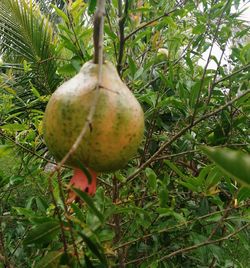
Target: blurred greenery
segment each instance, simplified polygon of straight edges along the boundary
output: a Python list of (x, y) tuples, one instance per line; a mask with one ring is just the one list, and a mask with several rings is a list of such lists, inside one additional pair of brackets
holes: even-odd
[[(138, 267), (142, 268), (183, 267), (230, 267), (245, 268), (250, 266), (250, 234), (249, 221), (250, 217), (249, 160), (250, 65), (249, 24), (240, 18), (247, 1), (231, 0), (176, 1), (172, 0), (153, 0), (135, 1), (107, 0), (104, 32), (105, 58), (116, 65), (121, 77), (141, 103), (144, 111), (146, 128), (143, 142), (137, 154), (124, 169), (112, 173), (100, 174), (97, 192), (93, 198), (76, 190), (81, 202), (65, 205), (68, 190), (67, 185), (72, 172), (71, 168), (63, 167), (60, 174), (51, 175), (55, 161), (46, 148), (42, 133), (42, 121), (45, 108), (50, 96), (60, 84), (75, 75), (83, 64), (93, 57), (93, 15), (98, 1), (24, 0), (0, 0), (0, 6), (0, 182), (0, 267), (54, 267)], [(213, 53), (216, 46), (218, 53)]]

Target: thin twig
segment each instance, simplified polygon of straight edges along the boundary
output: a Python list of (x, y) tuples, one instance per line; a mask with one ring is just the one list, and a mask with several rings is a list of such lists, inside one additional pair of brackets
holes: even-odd
[(24, 232), (21, 238), (16, 242), (15, 247), (11, 253), (10, 252), (9, 257), (10, 259), (14, 258), (14, 255), (17, 250), (21, 244), (22, 244), (23, 240), (27, 234), (28, 232), (31, 228), (32, 227), (28, 227)]
[[(185, 48), (182, 52), (181, 56), (176, 60), (173, 62), (172, 67), (176, 66), (185, 56), (190, 46), (191, 46), (194, 39), (193, 37), (192, 37)], [(138, 93), (136, 94), (140, 93), (159, 79), (161, 78), (159, 76), (155, 78), (150, 81), (136, 92)], [(165, 60), (164, 62), (158, 64), (154, 66), (152, 66), (152, 68), (154, 67), (158, 67), (159, 65), (166, 64)], [(166, 73), (169, 69), (169, 66), (165, 71)]]
[[(157, 234), (168, 232), (172, 230), (175, 230), (183, 226), (187, 227), (194, 223), (194, 222), (206, 219), (207, 218), (218, 214), (223, 213), (227, 210), (225, 208), (224, 210), (216, 211), (212, 212), (207, 214), (185, 222), (183, 222), (177, 225), (166, 228), (160, 229), (161, 230), (156, 230), (150, 233), (140, 237), (134, 239), (119, 245), (114, 248), (114, 250), (118, 250), (117, 249), (122, 247), (126, 247), (137, 242), (145, 239)], [(232, 207), (228, 210), (233, 210), (238, 209), (244, 207), (248, 207), (250, 204), (250, 202), (245, 203), (247, 204), (243, 204), (237, 207)]]
[(217, 223), (213, 230), (211, 232), (207, 240), (208, 240), (208, 241), (212, 239), (212, 238), (215, 234), (220, 226), (221, 226), (224, 221), (228, 216), (230, 209), (231, 204), (230, 201), (222, 216), (218, 222)]
[(218, 74), (221, 64), (226, 48), (227, 45), (225, 44), (222, 51), (218, 64), (217, 68), (215, 72), (211, 86), (209, 88), (208, 93), (208, 97), (206, 103), (206, 107), (205, 106), (204, 113), (206, 112), (206, 108), (209, 104), (212, 96), (213, 90), (215, 86), (215, 84)]
[(101, 80), (102, 69), (103, 57), (103, 41), (104, 25), (105, 5), (105, 0), (101, 1), (102, 0), (98, 0), (97, 9), (94, 16), (94, 30), (93, 34), (94, 48), (94, 58), (93, 60), (95, 64), (99, 64), (98, 73), (98, 81), (100, 84)]
[[(190, 150), (174, 154), (166, 155), (162, 155), (158, 157), (157, 157), (153, 160), (156, 161), (167, 159), (170, 159), (176, 157), (182, 156), (188, 154), (192, 154), (200, 151), (198, 150), (200, 149), (193, 149), (195, 150)], [(216, 146), (213, 147), (240, 147), (249, 146), (249, 143), (241, 143), (237, 144), (231, 143), (233, 144), (227, 143), (225, 144), (220, 145)], [(203, 145), (201, 144), (195, 144), (198, 145)]]
[(188, 150), (190, 151), (186, 151), (174, 154), (168, 155), (163, 155), (156, 158), (155, 159), (154, 161), (162, 160), (166, 159), (170, 159), (176, 157), (182, 156), (187, 154), (191, 154), (200, 151), (198, 150)]
[(49, 184), (50, 193), (52, 198), (53, 205), (55, 206), (55, 213), (57, 214), (60, 226), (61, 231), (61, 235), (64, 249), (65, 254), (67, 254), (68, 246), (67, 248), (67, 243), (66, 239), (65, 232), (63, 224), (62, 219), (59, 208), (58, 207), (55, 196), (54, 195), (52, 180), (52, 176), (49, 176), (48, 180)]
[(248, 89), (248, 90), (244, 92), (230, 101), (229, 101), (220, 107), (213, 111), (202, 116), (196, 120), (191, 124), (190, 124), (182, 129), (174, 136), (168, 141), (165, 141), (157, 151), (145, 162), (133, 173), (128, 177), (125, 183), (129, 183), (128, 182), (133, 180), (136, 176), (150, 164), (154, 161), (156, 157), (158, 157), (161, 152), (162, 152), (175, 141), (179, 138), (185, 133), (204, 120), (214, 115), (215, 115), (226, 108), (231, 105), (238, 100), (250, 93), (250, 89)]
[(77, 248), (75, 241), (72, 227), (72, 223), (68, 214), (67, 207), (65, 200), (64, 194), (63, 192), (63, 188), (61, 175), (60, 171), (58, 171), (57, 178), (60, 197), (62, 201), (63, 205), (64, 211), (69, 228), (69, 230), (73, 246), (75, 256), (76, 256), (79, 266), (80, 264), (80, 260)]
[[(76, 43), (77, 46), (80, 52), (80, 56), (81, 56), (83, 60), (85, 60), (84, 53), (82, 50), (80, 43), (78, 39), (78, 37), (74, 28), (74, 26), (72, 16), (67, 7), (66, 12), (67, 16), (69, 20), (69, 23), (75, 39), (75, 41), (74, 43), (74, 39), (73, 41), (70, 35), (69, 36), (69, 37), (71, 40), (73, 44)], [(69, 1), (67, 0), (66, 3), (67, 1), (67, 5), (69, 5)]]
[(234, 236), (238, 233), (242, 231), (250, 226), (250, 223), (248, 223), (237, 229), (233, 232), (225, 236), (215, 240), (208, 240), (204, 242), (202, 242), (198, 244), (188, 247), (177, 250), (163, 257), (158, 260), (157, 261), (157, 262), (161, 262), (164, 260), (168, 259), (181, 253), (185, 253), (207, 245), (214, 244), (218, 243), (222, 241), (227, 240)]
[(195, 117), (197, 113), (198, 108), (198, 104), (200, 100), (201, 93), (204, 85), (206, 72), (207, 72), (208, 65), (209, 65), (212, 54), (212, 52), (217, 36), (219, 32), (219, 29), (221, 25), (221, 20), (224, 13), (228, 5), (228, 4), (232, 1), (228, 0), (223, 9), (218, 20), (217, 25), (215, 32), (210, 49), (206, 64), (204, 68), (200, 84), (198, 92), (198, 97), (197, 95), (196, 102), (194, 107), (194, 111), (191, 120), (191, 124), (193, 124)]
[(231, 73), (231, 74), (228, 75), (218, 80), (213, 84), (216, 85), (226, 80), (227, 80), (233, 76), (237, 74), (242, 72), (242, 71), (250, 69), (250, 63), (248, 63), (248, 64), (242, 67), (236, 71)]
[[(179, 3), (174, 9), (156, 18), (155, 18), (140, 26), (132, 32), (129, 34), (124, 38), (124, 42), (125, 42), (130, 38), (133, 36), (139, 31), (147, 27), (148, 26), (149, 26), (155, 22), (163, 18), (168, 16), (178, 10), (181, 6)], [(187, 1), (184, 1), (184, 5), (185, 3)]]
[[(66, 162), (71, 155), (76, 151), (88, 129), (92, 129), (92, 122), (96, 108), (99, 96), (100, 87), (102, 78), (103, 55), (103, 40), (104, 24), (105, 4), (105, 0), (99, 0), (98, 3), (98, 8), (96, 12), (94, 23), (94, 42), (95, 44), (94, 63), (96, 59), (98, 63), (98, 78), (95, 90), (95, 94), (85, 123), (79, 135), (74, 143), (68, 152), (58, 164), (56, 168), (50, 175), (51, 178)], [(97, 31), (97, 30), (99, 30), (99, 35)], [(97, 41), (98, 39), (98, 43), (97, 45)]]
[[(113, 218), (114, 222), (115, 235), (114, 239), (114, 243), (116, 243), (120, 240), (121, 236), (121, 227), (120, 223), (121, 219), (119, 214), (114, 214)], [(117, 203), (117, 202), (119, 199), (119, 190), (118, 181), (115, 175), (113, 178), (113, 203)], [(119, 267), (124, 268), (124, 252), (123, 248), (118, 248), (117, 251), (119, 259)]]
[(5, 250), (5, 246), (3, 232), (2, 227), (2, 223), (0, 219), (0, 259), (5, 266), (4, 267), (8, 268), (12, 268), (12, 266), (8, 258), (7, 254)]
[[(113, 31), (114, 33), (114, 30), (112, 26), (110, 18), (108, 12), (108, 8), (106, 8), (106, 16), (109, 27), (112, 33)], [(112, 38), (113, 48), (114, 46), (114, 52), (116, 60), (118, 59), (118, 56), (116, 43)]]
[[(98, 40), (98, 44), (95, 47), (96, 51), (95, 52), (96, 59), (98, 64), (98, 78), (95, 93), (90, 110), (85, 123), (79, 135), (74, 143), (68, 152), (64, 157), (58, 164), (55, 170), (52, 171), (49, 177), (50, 190), (57, 214), (61, 225), (62, 225), (61, 215), (57, 206), (55, 198), (53, 193), (52, 178), (55, 172), (60, 172), (61, 167), (62, 167), (71, 155), (75, 152), (82, 140), (88, 128), (91, 128), (93, 118), (97, 105), (102, 77), (103, 53), (103, 40), (104, 22), (105, 4), (105, 0), (98, 0), (98, 7), (95, 15), (94, 30), (94, 41)], [(64, 250), (67, 251), (67, 246), (63, 226), (61, 226), (64, 245)], [(62, 188), (62, 185), (59, 185), (59, 188)], [(71, 230), (71, 236), (73, 234)], [(60, 179), (58, 181), (60, 184)], [(79, 261), (79, 256), (78, 259)]]
[[(250, 223), (248, 223), (246, 224), (240, 228), (239, 228), (233, 232), (221, 238), (215, 240), (211, 240), (203, 242), (190, 246), (191, 247), (182, 248), (173, 252), (169, 254), (164, 256), (156, 261), (158, 263), (162, 262), (162, 261), (170, 258), (175, 256), (179, 254), (185, 253), (211, 244), (216, 244), (222, 241), (228, 240), (229, 239), (250, 226)], [(128, 262), (125, 264), (127, 265), (143, 261), (152, 257), (158, 254), (160, 252), (156, 251), (158, 252), (151, 254), (152, 255), (142, 257)]]
[(151, 139), (154, 132), (154, 130), (156, 123), (156, 119), (159, 112), (158, 104), (160, 96), (160, 91), (158, 91), (157, 96), (155, 103), (155, 109), (154, 109), (152, 117), (150, 121), (149, 126), (147, 133), (146, 139), (143, 152), (141, 157), (140, 164), (142, 164), (145, 160), (148, 150), (150, 142)]
[(39, 158), (47, 162), (48, 163), (55, 164), (56, 166), (56, 162), (55, 162), (40, 155), (34, 152), (28, 148), (19, 143), (13, 139), (2, 132), (0, 128), (0, 136), (1, 136), (6, 139), (10, 141), (22, 149), (22, 150), (27, 152), (38, 158)]
[(121, 73), (123, 56), (124, 52), (125, 42), (124, 29), (126, 21), (128, 14), (129, 1), (127, 0), (125, 2), (124, 14), (123, 15), (122, 8), (122, 0), (119, 0), (118, 3), (119, 3), (118, 7), (119, 25), (119, 33), (120, 37), (119, 44), (119, 50), (117, 66), (117, 70), (120, 75)]

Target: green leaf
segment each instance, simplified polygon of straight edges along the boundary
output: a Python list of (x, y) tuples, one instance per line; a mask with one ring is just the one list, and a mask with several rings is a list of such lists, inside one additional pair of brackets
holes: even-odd
[(102, 214), (95, 206), (93, 201), (90, 196), (86, 193), (80, 190), (75, 188), (71, 188), (77, 195), (79, 198), (86, 202), (86, 203), (89, 207), (92, 212), (98, 217), (101, 222), (105, 221), (104, 220), (104, 218)]
[(160, 207), (167, 207), (168, 199), (169, 194), (167, 189), (161, 189), (159, 193)]
[(1, 157), (9, 153), (13, 147), (14, 146), (8, 145), (0, 145), (0, 157)]
[(15, 186), (20, 184), (24, 182), (25, 181), (25, 177), (16, 175), (13, 175), (10, 179), (10, 185), (15, 185)]
[(35, 217), (36, 216), (35, 212), (30, 209), (26, 208), (18, 207), (13, 207), (13, 209), (15, 209), (18, 215), (22, 215), (26, 217), (27, 218), (31, 217)]
[(12, 88), (7, 86), (8, 85), (3, 85), (3, 90), (4, 90), (9, 93), (13, 95), (16, 95), (16, 91)]
[(97, 1), (95, 0), (90, 0), (89, 3), (88, 12), (89, 14), (93, 14), (95, 10)]
[(150, 168), (146, 168), (145, 171), (146, 175), (148, 179), (148, 185), (153, 191), (156, 190), (157, 182), (157, 176), (154, 171)]
[(77, 161), (77, 162), (81, 170), (83, 171), (87, 178), (89, 184), (91, 184), (92, 180), (92, 177), (88, 169), (78, 160)]
[(56, 5), (51, 4), (51, 5), (55, 10), (58, 16), (62, 18), (66, 23), (70, 24), (69, 18), (67, 16), (62, 10), (55, 6)]
[(190, 100), (190, 106), (193, 107), (194, 107), (194, 106), (196, 103), (199, 93), (201, 81), (199, 81), (195, 83), (191, 88), (190, 93), (190, 97), (189, 102)]
[(201, 148), (205, 154), (221, 168), (223, 172), (239, 181), (241, 183), (248, 187), (250, 187), (250, 156), (247, 154), (240, 151), (237, 151), (225, 148), (215, 148), (202, 146)]
[(245, 200), (250, 199), (250, 189), (246, 187), (242, 187), (239, 191), (237, 196), (238, 202), (244, 201)]
[(208, 188), (211, 187), (215, 186), (220, 180), (221, 178), (221, 172), (217, 166), (213, 168), (212, 169), (209, 165), (208, 167), (209, 172), (206, 178), (206, 185)]
[(117, 38), (117, 37), (115, 33), (110, 29), (110, 26), (109, 28), (106, 24), (104, 27), (105, 34), (106, 33), (114, 42)]
[(46, 211), (47, 207), (48, 209), (48, 204), (46, 200), (45, 199), (40, 197), (36, 197), (35, 199), (37, 207), (39, 211)]
[(180, 181), (179, 183), (182, 185), (195, 192), (202, 192), (203, 190), (203, 189), (205, 182), (203, 179), (198, 176), (199, 177), (191, 177), (187, 179), (185, 180), (187, 181)]
[(205, 30), (206, 29), (205, 25), (200, 24), (196, 26), (195, 26), (192, 31), (193, 31), (194, 34), (202, 34)]
[(164, 160), (164, 163), (168, 165), (177, 175), (180, 175), (178, 176), (185, 179), (189, 178), (184, 174), (183, 174), (181, 170), (174, 164), (170, 161), (168, 160)]
[(172, 209), (168, 208), (159, 208), (155, 210), (159, 213), (159, 217), (165, 217), (172, 216), (178, 220), (178, 221), (182, 222), (186, 222), (186, 219), (179, 213), (174, 212)]
[(40, 260), (35, 266), (35, 268), (42, 268), (53, 267), (57, 267), (59, 263), (61, 256), (65, 253), (62, 251), (51, 251)]
[(36, 78), (36, 86), (40, 93), (44, 93), (47, 94), (53, 91), (57, 86), (59, 81), (56, 71), (56, 60), (48, 60), (55, 57), (54, 40), (55, 35), (53, 33), (54, 29), (48, 18), (44, 16), (40, 9), (37, 1), (20, 1), (0, 0), (0, 18), (1, 52), (8, 51), (14, 58), (15, 63), (24, 63), (24, 68), (23, 72), (30, 71)]
[(107, 261), (105, 256), (101, 249), (88, 237), (82, 233), (80, 233), (80, 237), (81, 236), (88, 247), (92, 252), (101, 262), (104, 266), (104, 267), (108, 267)]
[(86, 265), (87, 268), (94, 268), (94, 266), (93, 266), (91, 261), (90, 260), (86, 254), (84, 257)]
[(35, 244), (44, 244), (49, 242), (53, 240), (54, 237), (58, 234), (60, 230), (60, 226), (59, 222), (55, 221), (51, 221), (53, 222), (47, 222), (39, 225), (30, 230), (30, 231), (24, 240), (24, 245)]
[(139, 68), (134, 75), (134, 80), (136, 80), (143, 74), (144, 70), (143, 68)]
[(72, 64), (70, 63), (71, 64), (66, 64), (62, 66), (59, 68), (58, 69), (58, 73), (60, 73), (62, 75), (72, 76), (73, 75), (77, 72), (76, 71)]
[(35, 97), (40, 98), (41, 96), (38, 90), (31, 84), (31, 91)]
[(136, 74), (137, 69), (136, 65), (131, 56), (128, 55), (128, 60), (130, 73), (131, 73), (134, 78), (135, 72)]
[(99, 241), (103, 242), (106, 241), (112, 241), (110, 240), (114, 239), (115, 235), (114, 231), (110, 228), (111, 229), (106, 229), (102, 230), (99, 232), (98, 233), (98, 237)]
[(76, 204), (72, 203), (71, 206), (74, 212), (77, 219), (83, 222), (85, 221), (85, 218), (83, 212), (81, 210)]
[(190, 69), (192, 75), (194, 72), (194, 68), (193, 63), (190, 57), (190, 53), (187, 53), (187, 56), (185, 58), (186, 62)]
[(26, 125), (17, 123), (12, 123), (14, 124), (8, 124), (1, 126), (2, 129), (8, 131), (14, 132), (21, 131), (28, 129), (28, 127)]
[(54, 218), (49, 217), (45, 216), (40, 216), (34, 215), (36, 216), (32, 216), (28, 217), (28, 220), (34, 225), (38, 225), (43, 224), (47, 222), (51, 222), (54, 221)]
[(177, 26), (174, 20), (169, 16), (168, 16), (164, 18), (164, 23), (168, 24), (172, 29), (178, 28), (177, 27)]

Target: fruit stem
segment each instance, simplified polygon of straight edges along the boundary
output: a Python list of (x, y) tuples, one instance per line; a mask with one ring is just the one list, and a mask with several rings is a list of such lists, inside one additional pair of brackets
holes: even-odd
[(100, 63), (100, 61), (103, 61), (103, 41), (104, 29), (104, 25), (105, 5), (105, 0), (98, 0), (97, 7), (94, 17), (94, 29), (93, 33), (94, 49), (94, 57), (93, 62), (96, 64)]

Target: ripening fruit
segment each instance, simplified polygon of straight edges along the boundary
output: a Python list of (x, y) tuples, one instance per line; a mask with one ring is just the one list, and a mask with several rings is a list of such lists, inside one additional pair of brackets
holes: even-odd
[[(103, 65), (102, 74), (102, 79), (96, 107), (92, 122), (77, 149), (69, 158), (66, 163), (75, 168), (79, 168), (79, 162), (89, 168), (98, 172), (103, 172), (114, 171), (125, 166), (138, 149), (142, 139), (144, 130), (144, 116), (142, 108), (134, 96), (125, 84), (121, 80), (115, 68), (111, 63), (106, 61)], [(49, 150), (58, 162), (65, 156), (79, 135), (86, 122), (95, 94), (96, 86), (98, 82), (98, 65), (91, 62), (87, 62), (83, 66), (78, 74), (60, 86), (52, 95), (46, 108), (44, 119), (44, 138)]]

